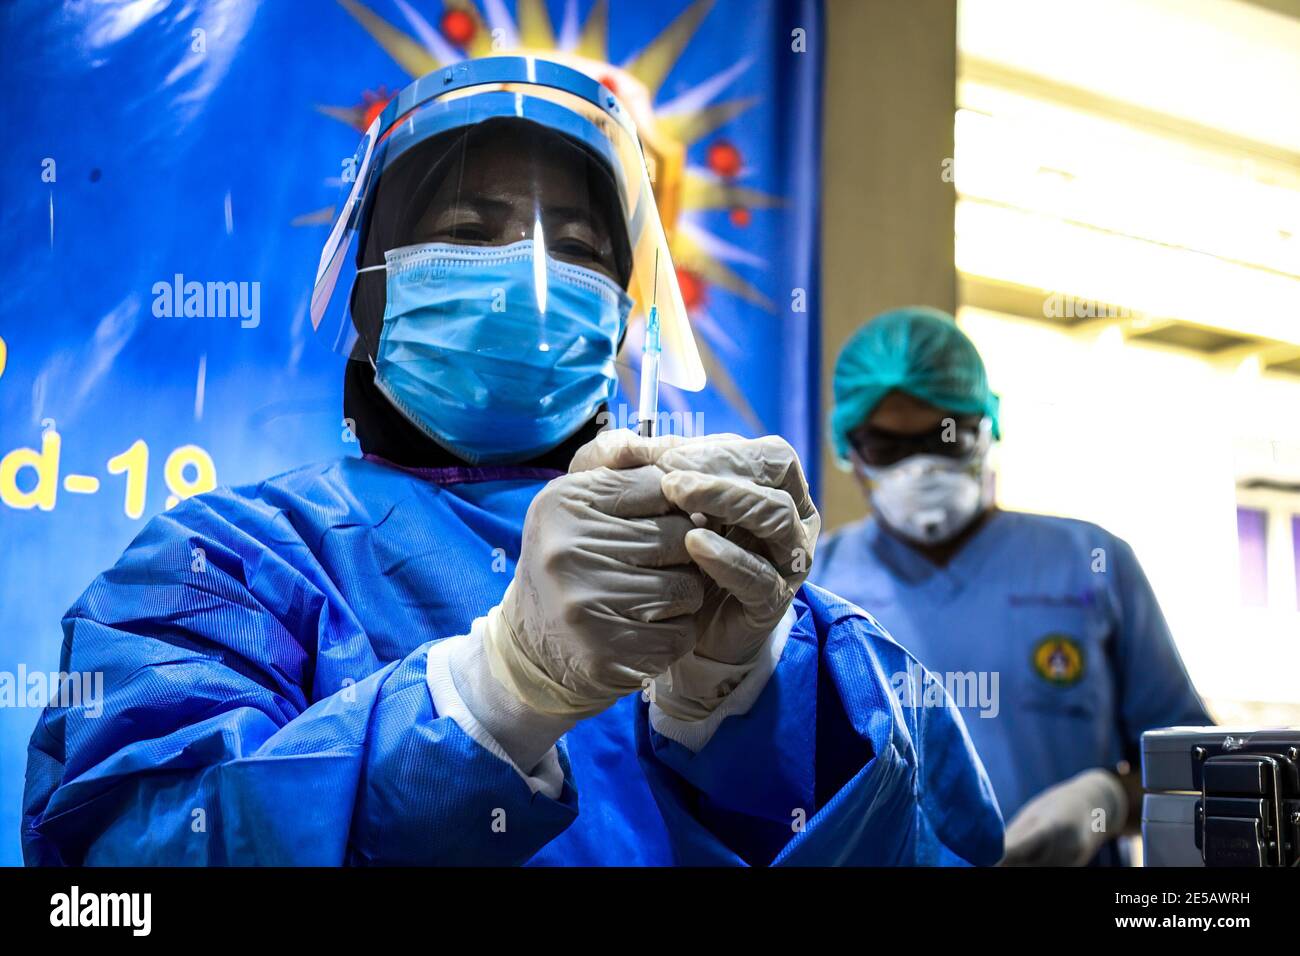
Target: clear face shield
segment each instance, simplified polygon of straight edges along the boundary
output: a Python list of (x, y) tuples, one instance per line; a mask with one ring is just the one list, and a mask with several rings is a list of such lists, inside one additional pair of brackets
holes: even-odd
[[(350, 359), (374, 364), (377, 385), (404, 414), (433, 438), (469, 460), (508, 460), (558, 444), (594, 413), (613, 391), (617, 362), (629, 325), (655, 308), (660, 325), (662, 380), (692, 391), (703, 387), (705, 376), (689, 326), (639, 143), (627, 114), (610, 92), (580, 72), (530, 56), (473, 60), (424, 77), (399, 94), (365, 134), (354, 161), (355, 177), (321, 256), (310, 310), (316, 337)], [(463, 432), (493, 430), (498, 453), (467, 452)]]

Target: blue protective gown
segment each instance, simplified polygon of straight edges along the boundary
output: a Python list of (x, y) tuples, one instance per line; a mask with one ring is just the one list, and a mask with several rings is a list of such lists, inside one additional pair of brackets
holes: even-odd
[[(998, 510), (992, 514), (945, 567), (938, 567), (869, 517), (824, 539), (810, 579), (870, 611), (928, 670), (954, 690), (970, 734), (989, 774), (1003, 814), (1010, 819), (1033, 795), (1087, 768), (1114, 767), (1124, 759), (1139, 767), (1141, 732), (1159, 726), (1212, 724), (1182, 664), (1154, 594), (1131, 548), (1122, 539), (1084, 521)], [(1115, 849), (1107, 847), (1102, 862), (1118, 862)]]
[(373, 460), (345, 459), (300, 469), (250, 487), (197, 496), (152, 520), (113, 568), (97, 578), (64, 618), (63, 669), (104, 672), (105, 708), (97, 719), (76, 708), (46, 710), (30, 743), (22, 838), (29, 864), (901, 864), (992, 863), (1002, 854), (1002, 822), (990, 787), (955, 708), (901, 707), (884, 676), (910, 666), (909, 655), (859, 610), (816, 588), (804, 587), (795, 606), (797, 619), (777, 668), (748, 715), (728, 717), (697, 755), (652, 730), (639, 694), (576, 726), (558, 744), (566, 782), (558, 800), (531, 791), (515, 770), (434, 710), (426, 679), (426, 651), (433, 642), (463, 633), (501, 597), (514, 571), (526, 509), (546, 478), (509, 468), (413, 473)]

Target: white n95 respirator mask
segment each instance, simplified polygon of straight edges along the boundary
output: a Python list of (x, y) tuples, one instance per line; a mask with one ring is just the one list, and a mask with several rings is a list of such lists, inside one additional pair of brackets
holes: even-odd
[(888, 466), (874, 467), (858, 463), (859, 472), (868, 480), (871, 506), (888, 526), (911, 540), (924, 545), (935, 545), (951, 539), (964, 530), (991, 501), (987, 448), (964, 460), (929, 454), (913, 455)]

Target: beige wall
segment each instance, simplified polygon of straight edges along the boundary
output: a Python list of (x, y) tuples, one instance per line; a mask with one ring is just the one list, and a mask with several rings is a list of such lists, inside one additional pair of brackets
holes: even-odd
[[(823, 409), (831, 408), (831, 372), (840, 347), (860, 323), (881, 310), (919, 302), (955, 312), (957, 291), (953, 252), (955, 192), (942, 176), (944, 159), (952, 156), (956, 87), (956, 0), (827, 0), (828, 43), (825, 82), (822, 262), (822, 353)], [(828, 443), (823, 454), (821, 504), (827, 530), (859, 517), (865, 509), (855, 481), (835, 467)]]

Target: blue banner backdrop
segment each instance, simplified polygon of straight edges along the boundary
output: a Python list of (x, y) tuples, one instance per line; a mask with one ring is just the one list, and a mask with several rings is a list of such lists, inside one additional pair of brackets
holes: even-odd
[[(0, 11), (0, 149), (3, 153), (0, 338), (0, 864), (20, 863), (18, 831), (26, 744), (49, 683), (30, 676), (58, 669), (62, 613), (155, 514), (214, 485), (246, 483), (312, 460), (359, 452), (341, 413), (343, 361), (314, 342), (307, 308), (311, 281), (360, 129), (411, 77), (467, 56), (522, 50), (580, 55), (620, 97), (641, 102), (643, 141), (661, 162), (660, 201), (671, 228), (674, 257), (710, 375), (709, 389), (697, 396), (666, 389), (666, 409), (684, 414), (684, 429), (785, 434), (813, 467), (818, 421), (817, 244), (822, 10), (820, 0), (230, 0), (95, 2), (15, 0)], [(218, 284), (221, 308), (186, 309), (191, 283)]]

